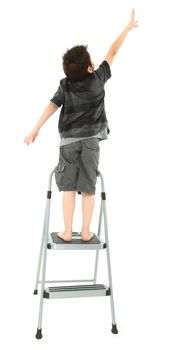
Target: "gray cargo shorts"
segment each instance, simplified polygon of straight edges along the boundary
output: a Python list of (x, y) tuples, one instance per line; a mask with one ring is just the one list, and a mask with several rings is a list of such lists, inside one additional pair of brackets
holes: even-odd
[(60, 147), (60, 151), (58, 164), (55, 169), (55, 178), (59, 191), (74, 191), (95, 194), (95, 188), (97, 177), (100, 150), (98, 138), (91, 138), (78, 141)]

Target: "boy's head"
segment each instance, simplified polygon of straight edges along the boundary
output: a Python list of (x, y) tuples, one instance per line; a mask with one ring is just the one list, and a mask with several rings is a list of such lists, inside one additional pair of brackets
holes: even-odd
[(70, 81), (81, 81), (85, 79), (89, 74), (93, 72), (94, 67), (91, 61), (90, 55), (87, 50), (87, 46), (80, 45), (76, 45), (70, 49), (69, 48), (63, 56), (63, 69), (65, 74)]

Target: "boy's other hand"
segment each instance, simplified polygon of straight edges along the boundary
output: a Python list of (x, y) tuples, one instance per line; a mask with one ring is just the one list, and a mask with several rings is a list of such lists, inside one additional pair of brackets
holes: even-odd
[(132, 30), (133, 28), (138, 27), (138, 21), (135, 21), (134, 16), (135, 18), (135, 11), (133, 7), (131, 14), (131, 16), (130, 23), (129, 21), (127, 28), (128, 26), (128, 30)]
[(26, 143), (26, 145), (29, 145), (31, 141), (33, 143), (38, 135), (39, 131), (39, 130), (34, 129), (26, 138), (25, 136), (24, 143)]

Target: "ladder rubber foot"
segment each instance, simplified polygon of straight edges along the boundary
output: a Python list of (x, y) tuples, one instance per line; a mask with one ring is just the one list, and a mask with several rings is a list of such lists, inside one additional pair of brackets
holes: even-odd
[(38, 290), (34, 290), (33, 294), (36, 295), (38, 294)]
[(42, 337), (42, 327), (41, 329), (37, 329), (37, 332), (35, 336), (37, 339), (41, 339)]
[(118, 334), (118, 332), (116, 324), (112, 324), (112, 327), (111, 332), (114, 334)]

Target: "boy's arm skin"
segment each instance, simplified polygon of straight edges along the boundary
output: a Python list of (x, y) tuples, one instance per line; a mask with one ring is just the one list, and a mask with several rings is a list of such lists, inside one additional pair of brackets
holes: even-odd
[(35, 126), (28, 136), (24, 139), (24, 143), (26, 143), (26, 145), (29, 145), (31, 140), (31, 142), (34, 142), (36, 138), (38, 135), (39, 131), (41, 127), (49, 118), (53, 113), (55, 113), (58, 108), (57, 104), (49, 103), (45, 109), (41, 116), (37, 122)]
[(132, 9), (131, 18), (129, 22), (125, 28), (119, 36), (113, 43), (110, 48), (105, 58), (105, 59), (111, 67), (111, 63), (112, 64), (114, 58), (118, 51), (125, 39), (129, 31), (138, 26), (138, 21), (135, 21), (134, 19), (135, 15), (135, 11), (136, 10)]

